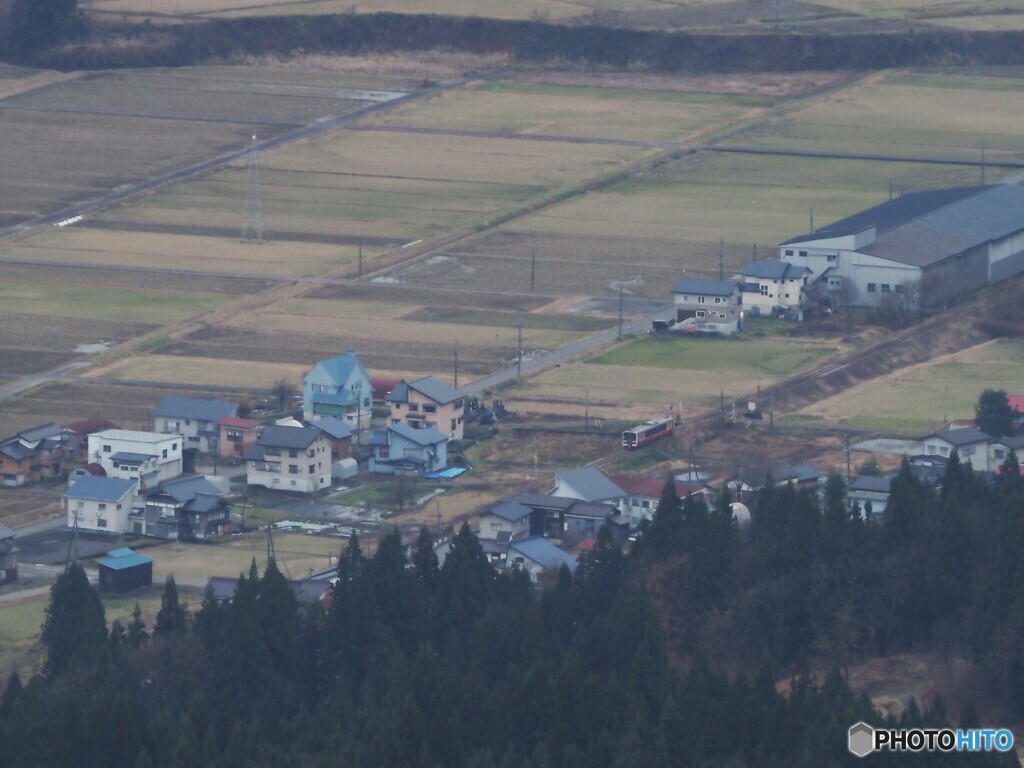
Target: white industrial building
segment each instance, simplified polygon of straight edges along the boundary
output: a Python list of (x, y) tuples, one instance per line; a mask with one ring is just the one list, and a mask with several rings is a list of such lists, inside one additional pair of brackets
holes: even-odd
[(943, 305), (958, 296), (1024, 271), (1024, 188), (1008, 184), (914, 192), (789, 240), (778, 246), (781, 261), (809, 269), (808, 285), (837, 305), (877, 307), (888, 303), (910, 307)]
[(161, 482), (181, 476), (183, 469), (182, 459), (184, 440), (182, 435), (114, 429), (88, 435), (88, 461), (100, 464), (108, 477), (134, 480), (138, 482), (142, 490), (154, 487)]

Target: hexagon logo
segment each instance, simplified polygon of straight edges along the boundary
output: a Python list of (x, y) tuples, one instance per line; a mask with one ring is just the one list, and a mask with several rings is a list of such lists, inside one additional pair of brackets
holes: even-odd
[(859, 722), (850, 727), (848, 734), (848, 748), (851, 753), (858, 757), (864, 757), (874, 751), (874, 731), (873, 727), (863, 722)]

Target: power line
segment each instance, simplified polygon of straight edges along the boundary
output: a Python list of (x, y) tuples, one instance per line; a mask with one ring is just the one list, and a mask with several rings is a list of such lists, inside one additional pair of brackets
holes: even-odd
[(242, 235), (242, 240), (253, 240), (261, 243), (268, 239), (266, 209), (262, 194), (260, 175), (259, 156), (257, 145), (257, 136), (253, 135), (249, 146), (248, 159), (248, 171), (247, 192), (245, 212), (245, 223)]

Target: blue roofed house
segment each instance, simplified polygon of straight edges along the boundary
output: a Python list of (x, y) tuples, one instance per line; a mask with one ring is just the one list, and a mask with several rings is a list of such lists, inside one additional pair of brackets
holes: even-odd
[(345, 354), (318, 362), (303, 380), (303, 418), (309, 422), (323, 416), (337, 416), (356, 430), (356, 443), (360, 442), (359, 433), (371, 424), (373, 391), (369, 376), (356, 356), (354, 350), (350, 348)]
[(419, 475), (444, 469), (447, 464), (447, 436), (432, 428), (415, 429), (402, 423), (388, 425), (385, 431), (378, 431), (373, 434), (369, 444), (373, 451), (368, 463), (369, 472), (391, 474)]
[(219, 436), (218, 419), (237, 415), (238, 404), (220, 400), (216, 398), (193, 398), (171, 396), (163, 398), (153, 411), (154, 431), (166, 434), (179, 434), (185, 437), (185, 448), (195, 450), (201, 453), (214, 453), (218, 452)]
[(563, 471), (555, 473), (555, 487), (549, 491), (549, 495), (558, 497), (576, 499), (588, 502), (603, 502), (617, 507), (623, 504), (628, 494), (614, 482), (598, 470), (592, 467), (582, 467)]
[(522, 567), (530, 576), (533, 583), (538, 583), (543, 572), (556, 572), (564, 564), (571, 572), (575, 572), (578, 562), (570, 555), (543, 537), (536, 536), (529, 538), (510, 542), (506, 564), (507, 569)]
[(994, 458), (990, 454), (989, 445), (994, 441), (988, 434), (976, 428), (965, 428), (935, 433), (926, 437), (923, 442), (924, 454), (948, 458), (955, 449), (958, 453), (959, 458), (962, 463), (970, 462), (975, 471), (992, 471), (998, 467), (999, 462), (990, 466), (990, 461)]
[(452, 387), (433, 376), (428, 376), (409, 382), (403, 380), (395, 385), (385, 398), (391, 408), (390, 423), (403, 423), (414, 428), (431, 427), (448, 435), (450, 440), (461, 440), (463, 436), (463, 426), (465, 407), (465, 397), (463, 392)]
[(480, 514), (478, 520), (478, 536), (482, 539), (497, 539), (500, 533), (509, 533), (512, 538), (520, 538), (529, 535), (531, 528), (531, 518), (534, 514), (534, 510), (529, 507), (512, 500), (504, 500), (498, 502)]
[(779, 312), (792, 309), (795, 314), (794, 319), (802, 319), (803, 307), (806, 299), (805, 286), (810, 271), (807, 267), (774, 260), (761, 260), (748, 263), (742, 270), (741, 277), (743, 284), (743, 308), (749, 315), (774, 316)]
[(119, 534), (129, 532), (129, 516), (132, 511), (132, 505), (139, 488), (137, 480), (84, 475), (68, 488), (63, 497), (63, 502), (69, 528), (74, 527), (76, 522), (79, 529)]
[(684, 278), (677, 281), (672, 290), (675, 300), (676, 324), (673, 331), (714, 333), (729, 335), (737, 332), (741, 327), (743, 299), (742, 293), (743, 283), (738, 280), (711, 280)]

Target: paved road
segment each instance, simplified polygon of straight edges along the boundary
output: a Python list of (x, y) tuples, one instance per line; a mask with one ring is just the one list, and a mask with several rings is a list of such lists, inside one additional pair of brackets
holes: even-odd
[[(581, 353), (612, 342), (618, 338), (620, 329), (616, 326), (600, 332), (565, 347), (531, 359), (522, 359), (521, 374), (533, 373), (543, 369), (557, 365), (568, 360)], [(477, 392), (494, 387), (502, 383), (515, 380), (521, 373), (518, 365), (470, 383), (462, 388), (468, 392)], [(673, 306), (670, 302), (659, 306), (658, 310), (644, 316), (625, 319), (622, 332), (627, 335), (631, 332), (645, 332), (654, 319), (665, 318), (671, 311)], [(587, 384), (584, 379), (581, 384)]]

